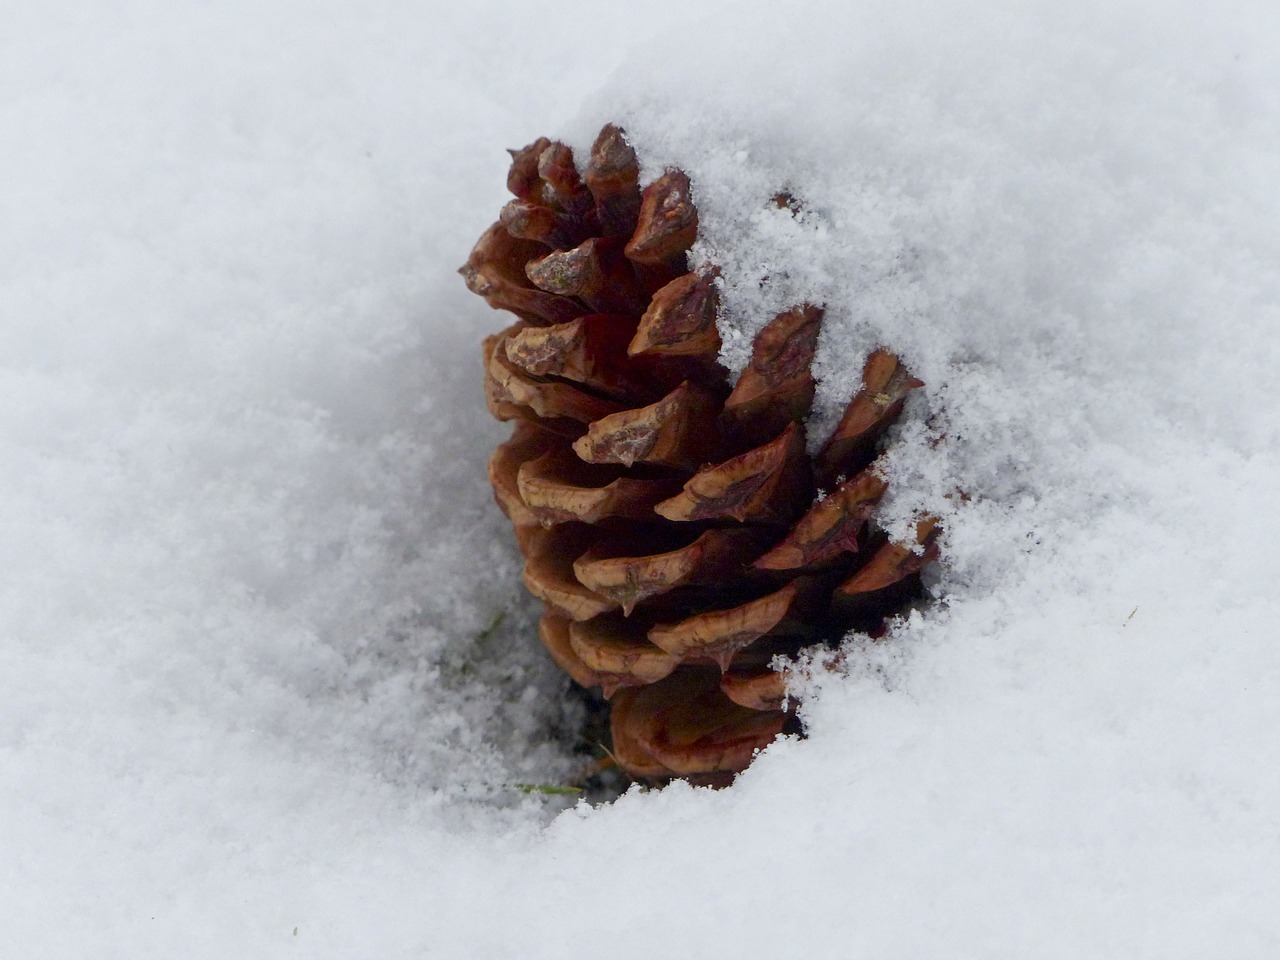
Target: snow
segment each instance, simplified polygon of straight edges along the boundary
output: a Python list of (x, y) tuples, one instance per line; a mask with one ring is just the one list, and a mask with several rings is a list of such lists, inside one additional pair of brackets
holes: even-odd
[[(1, 952), (21, 957), (555, 957), (588, 953), (782, 957), (1274, 957), (1279, 950), (1280, 552), (1270, 501), (1280, 485), (1280, 196), (1273, 171), (1280, 146), (1280, 19), (1269, 4), (1019, 3), (997, 9), (949, 1), (704, 5), (458, 5), (124, 2), (105, 7), (14, 0), (0, 35), (0, 890)], [(947, 561), (935, 586), (943, 600), (877, 644), (851, 642), (843, 672), (816, 671), (804, 686), (808, 740), (775, 743), (730, 790), (636, 791), (597, 809), (515, 787), (562, 781), (578, 762), (555, 740), (575, 725), (559, 676), (538, 650), (510, 536), (490, 500), (482, 465), (503, 434), (480, 399), (477, 343), (501, 323), (453, 273), (503, 200), (505, 149), (549, 133), (583, 147), (606, 119), (625, 124), (651, 177), (673, 163), (690, 172), (703, 223), (697, 258), (721, 264), (726, 281), (726, 361), (741, 364), (753, 329), (798, 298), (826, 303), (820, 420), (856, 387), (861, 355), (879, 343), (900, 351), (927, 386), (908, 410), (886, 519), (902, 523), (922, 508), (946, 514)], [(803, 202), (798, 218), (765, 202), (784, 188)]]

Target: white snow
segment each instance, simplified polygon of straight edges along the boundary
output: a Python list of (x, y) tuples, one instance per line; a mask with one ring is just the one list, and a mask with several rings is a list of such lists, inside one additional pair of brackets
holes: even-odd
[[(55, 958), (730, 956), (753, 957), (1273, 957), (1280, 953), (1280, 527), (1271, 504), (1280, 485), (1280, 15), (1271, 4), (1027, 2), (1001, 6), (935, 0), (681, 5), (197, 2), (10, 3), (0, 43), (0, 956)], [(479, 392), (478, 340), (502, 323), (453, 274), (502, 202), (507, 148), (550, 134), (584, 147), (606, 119), (625, 124), (651, 176), (674, 163), (691, 173), (703, 224), (697, 257), (721, 264), (727, 282), (726, 359), (740, 365), (757, 326), (798, 299), (826, 304), (821, 421), (854, 389), (866, 350), (890, 345), (925, 382), (894, 460), (889, 521), (938, 510), (948, 522), (939, 604), (805, 684), (808, 740), (775, 743), (731, 789), (636, 792), (597, 810), (519, 791), (517, 783), (558, 783), (577, 763), (551, 738), (574, 727), (560, 677), (537, 648), (506, 523), (492, 505), (482, 465), (505, 429), (489, 421)], [(798, 219), (765, 203), (784, 188), (804, 203)]]

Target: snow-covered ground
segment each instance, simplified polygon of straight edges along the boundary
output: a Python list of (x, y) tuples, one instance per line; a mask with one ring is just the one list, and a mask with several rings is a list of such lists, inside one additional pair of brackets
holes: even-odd
[[(94, 4), (5, 0), (0, 27), (0, 955), (17, 958), (475, 957), (1270, 958), (1280, 955), (1280, 224), (1280, 17), (1273, 4), (1109, 3), (814, 2), (729, 4), (303, 3), (298, 0)], [(549, 739), (574, 723), (560, 703), (562, 680), (537, 649), (506, 523), (491, 503), (482, 465), (505, 430), (488, 419), (479, 390), (478, 340), (503, 323), (453, 273), (503, 200), (507, 148), (550, 133), (583, 148), (609, 118), (627, 126), (650, 173), (676, 162), (691, 173), (704, 227), (698, 253), (725, 268), (727, 360), (778, 305), (821, 299), (830, 314), (820, 355), (825, 410), (837, 408), (870, 345), (892, 345), (927, 383), (897, 459), (894, 515), (945, 509), (949, 540), (938, 605), (875, 646), (851, 646), (847, 673), (814, 680), (805, 703), (810, 739), (777, 743), (727, 792), (675, 786), (592, 810), (515, 787), (561, 780), (575, 762)], [(806, 203), (799, 221), (762, 203), (783, 187)], [(931, 446), (922, 425), (928, 413), (946, 438)]]

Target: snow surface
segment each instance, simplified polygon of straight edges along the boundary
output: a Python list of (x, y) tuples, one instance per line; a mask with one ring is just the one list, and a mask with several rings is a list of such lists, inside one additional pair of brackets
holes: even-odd
[[(933, 958), (1274, 957), (1280, 954), (1280, 528), (1272, 504), (1280, 483), (1280, 19), (1273, 4), (859, 2), (599, 5), (235, 2), (7, 3), (0, 35), (0, 935), (3, 957), (323, 958), (673, 956)], [(697, 257), (722, 264), (727, 282), (726, 359), (735, 364), (769, 312), (803, 298), (829, 307), (820, 358), (826, 415), (855, 388), (862, 354), (880, 342), (899, 350), (926, 384), (903, 431), (890, 520), (927, 508), (948, 516), (941, 604), (807, 685), (808, 740), (778, 742), (727, 792), (675, 786), (594, 809), (516, 789), (563, 779), (576, 763), (554, 737), (574, 728), (560, 678), (536, 649), (512, 543), (484, 483), (483, 460), (504, 432), (482, 409), (476, 344), (501, 323), (453, 274), (503, 200), (505, 153), (545, 133), (585, 146), (608, 118), (627, 126), (651, 175), (674, 163), (691, 172), (704, 227)], [(764, 203), (782, 188), (804, 203), (798, 219)]]

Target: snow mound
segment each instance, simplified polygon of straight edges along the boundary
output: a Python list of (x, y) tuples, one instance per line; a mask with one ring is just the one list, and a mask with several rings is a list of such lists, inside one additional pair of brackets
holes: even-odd
[[(550, 957), (589, 951), (760, 956), (1275, 956), (1280, 745), (1279, 549), (1269, 504), (1280, 483), (1280, 198), (1273, 167), (1280, 150), (1280, 21), (1265, 5), (1017, 3), (1000, 13), (956, 0), (711, 4), (695, 15), (677, 5), (444, 8), (242, 1), (229, 4), (12, 5), (0, 43), (0, 258), (0, 797), (1, 914), (8, 939), (30, 956)], [(780, 740), (729, 790), (636, 791), (599, 810), (519, 791), (518, 783), (557, 783), (571, 767), (563, 681), (537, 650), (514, 549), (485, 487), (483, 460), (504, 431), (484, 414), (475, 357), (481, 336), (503, 324), (452, 273), (501, 204), (505, 148), (555, 134), (583, 150), (605, 120), (625, 125), (650, 176), (673, 164), (690, 172), (703, 225), (695, 256), (724, 270), (726, 362), (741, 366), (755, 329), (797, 300), (824, 303), (819, 424), (853, 392), (867, 350), (888, 345), (923, 379), (893, 460), (892, 524), (925, 509), (945, 516), (947, 557), (936, 606), (879, 643), (851, 642), (841, 672), (816, 671), (804, 690), (809, 740)], [(796, 215), (767, 202), (784, 189), (801, 202)]]

